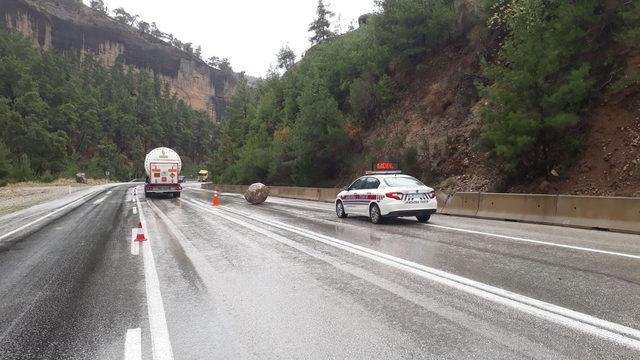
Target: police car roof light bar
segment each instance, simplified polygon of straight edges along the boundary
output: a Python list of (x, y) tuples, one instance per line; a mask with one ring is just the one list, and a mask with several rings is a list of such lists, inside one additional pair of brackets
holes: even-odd
[(368, 170), (364, 173), (367, 175), (373, 175), (392, 174), (402, 174), (402, 171), (398, 170), (380, 171), (376, 171)]

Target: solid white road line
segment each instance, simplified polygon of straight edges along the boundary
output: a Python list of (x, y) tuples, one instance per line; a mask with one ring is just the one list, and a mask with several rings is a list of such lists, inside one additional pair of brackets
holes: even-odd
[[(563, 248), (580, 251), (602, 254), (640, 260), (640, 255), (609, 251), (592, 248), (555, 243), (551, 242), (512, 236), (466, 229), (448, 226), (432, 224), (424, 224), (427, 226), (447, 230), (465, 233), (485, 236), (521, 242), (525, 242), (535, 244)], [(284, 205), (297, 206), (307, 208), (314, 210), (320, 210), (325, 211), (329, 209), (302, 202), (298, 202), (294, 199), (280, 198), (276, 197), (275, 201), (266, 201), (269, 203), (280, 205)], [(190, 189), (205, 192), (210, 192), (209, 190), (199, 189)], [(225, 193), (220, 195), (229, 195)]]
[(130, 242), (131, 250), (131, 254), (136, 256), (139, 255), (139, 250), (140, 246), (138, 242), (136, 241), (137, 233), (138, 229), (133, 227)]
[[(251, 229), (262, 235), (265, 241), (277, 241), (332, 266), (338, 270), (368, 282), (377, 287), (391, 292), (399, 297), (426, 309), (431, 313), (436, 314), (474, 332), (482, 332), (489, 338), (509, 348), (516, 343), (521, 346), (525, 346), (542, 358), (558, 358), (559, 356), (538, 343), (529, 341), (527, 335), (513, 334), (496, 325), (484, 322), (479, 317), (466, 315), (450, 306), (439, 302), (427, 294), (415, 292), (371, 272), (363, 267), (346, 263), (342, 260), (320, 250), (295, 241), (261, 227), (251, 225)], [(198, 250), (191, 244), (183, 246), (191, 241), (178, 231), (177, 238), (199, 274), (202, 274), (201, 278), (211, 294), (219, 294), (221, 286), (225, 285), (215, 281), (214, 277), (205, 275), (215, 273), (211, 266)], [(210, 218), (206, 220), (216, 223), (218, 218)], [(170, 224), (168, 217), (165, 221)]]
[(127, 330), (125, 342), (124, 360), (139, 360), (142, 358), (141, 341), (141, 329), (139, 328)]
[(148, 313), (153, 354), (154, 360), (173, 360), (173, 354), (166, 319), (155, 262), (153, 255), (151, 243), (152, 240), (141, 205), (137, 196), (135, 199), (138, 209), (140, 220), (142, 227), (146, 232), (145, 236), (147, 240), (143, 242), (143, 253), (145, 277)]
[(264, 219), (258, 216), (224, 208), (214, 210), (202, 203), (182, 199), (186, 203), (253, 230), (260, 229), (255, 226), (227, 214), (229, 213), (297, 234), (349, 252), (450, 287), (552, 322), (615, 342), (640, 351), (640, 334), (639, 330), (597, 318), (590, 315), (538, 300), (503, 289), (475, 281), (470, 279), (389, 255), (344, 241), (270, 219)]
[(107, 192), (106, 195), (109, 195), (113, 192), (111, 190)]
[(108, 196), (103, 196), (103, 197), (93, 202), (94, 206), (95, 205), (102, 203), (107, 197)]
[(132, 210), (134, 215), (137, 214), (137, 207), (133, 207)]
[(426, 226), (459, 232), (487, 236), (516, 241), (563, 248), (587, 252), (596, 253), (627, 258), (640, 260), (640, 255), (636, 255), (624, 253), (602, 250), (591, 248), (561, 244), (537, 240), (498, 234), (464, 229), (453, 227), (431, 224), (426, 224)]
[(79, 198), (79, 199), (73, 201), (53, 211), (49, 212), (45, 215), (37, 219), (15, 229), (1, 236), (0, 237), (0, 241), (29, 227), (45, 219), (50, 217), (59, 212), (78, 203), (87, 198), (92, 196), (97, 192), (93, 192)]

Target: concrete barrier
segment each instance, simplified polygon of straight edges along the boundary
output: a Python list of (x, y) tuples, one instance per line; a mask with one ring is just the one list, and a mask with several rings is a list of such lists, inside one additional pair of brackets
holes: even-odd
[[(640, 198), (574, 196), (562, 195), (504, 194), (488, 193), (469, 193), (459, 192), (452, 195), (438, 193), (438, 212), (443, 214), (503, 220), (508, 220), (587, 228), (598, 228), (640, 234)], [(343, 189), (331, 188), (313, 188), (272, 186), (269, 193), (274, 196), (297, 199), (327, 202), (334, 202), (336, 195)], [(243, 193), (248, 189), (248, 185), (205, 184), (202, 188), (226, 192)]]
[(452, 215), (471, 216), (476, 216), (479, 206), (480, 193), (466, 193), (458, 192), (446, 198), (444, 205), (441, 211), (444, 214)]
[(545, 223), (554, 222), (555, 213), (556, 213), (557, 195), (542, 195), (512, 194), (480, 193), (478, 210), (476, 216), (484, 218)]
[[(335, 200), (336, 196), (342, 189), (332, 188), (318, 188), (296, 187), (274, 186), (269, 186), (270, 191), (270, 195), (280, 197), (305, 200), (328, 202), (332, 202)], [(201, 188), (222, 192), (239, 193), (243, 194), (248, 190), (248, 185), (209, 184), (204, 184)]]
[(558, 224), (577, 227), (598, 228), (622, 231), (636, 233), (640, 233), (640, 199), (636, 198), (614, 197), (595, 197), (579, 196), (559, 195), (558, 200), (556, 218)]
[(437, 192), (437, 198), (436, 196), (438, 207), (438, 212), (442, 212), (444, 210), (445, 204), (448, 198), (453, 195), (451, 195), (443, 192)]
[(318, 201), (319, 197), (319, 192), (317, 188), (293, 187), (270, 186), (270, 195), (288, 198), (291, 198), (305, 200)]
[(319, 194), (319, 198), (318, 200), (322, 202), (331, 202), (333, 203), (336, 199), (338, 193), (344, 190), (340, 188), (320, 188)]
[(248, 185), (238, 185), (218, 184), (203, 184), (202, 187), (204, 189), (212, 190), (220, 192), (239, 193), (245, 194), (244, 193), (248, 189)]

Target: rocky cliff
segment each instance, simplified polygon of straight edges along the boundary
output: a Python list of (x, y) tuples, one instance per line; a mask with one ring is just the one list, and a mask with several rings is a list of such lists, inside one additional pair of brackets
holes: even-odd
[(90, 53), (99, 57), (107, 66), (111, 66), (117, 61), (138, 70), (150, 70), (166, 82), (174, 93), (193, 108), (207, 112), (214, 121), (220, 121), (224, 116), (226, 106), (235, 86), (235, 74), (212, 68), (201, 60), (152, 36), (140, 33), (137, 29), (121, 24), (106, 16), (97, 12), (82, 4), (81, 0), (1, 0), (0, 5), (0, 28), (19, 32), (31, 39), (35, 46), (45, 49), (68, 50), (80, 50), (82, 54)]

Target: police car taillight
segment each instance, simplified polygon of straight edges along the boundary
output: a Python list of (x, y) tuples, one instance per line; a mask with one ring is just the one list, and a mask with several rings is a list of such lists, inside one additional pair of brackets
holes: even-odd
[(385, 197), (392, 198), (397, 200), (401, 200), (403, 193), (397, 192), (391, 192), (384, 194), (387, 196)]

